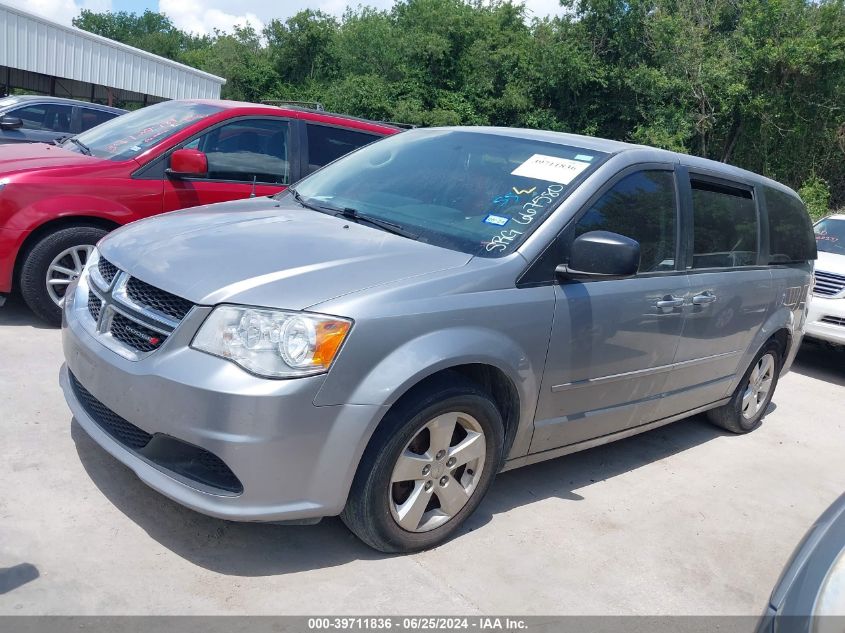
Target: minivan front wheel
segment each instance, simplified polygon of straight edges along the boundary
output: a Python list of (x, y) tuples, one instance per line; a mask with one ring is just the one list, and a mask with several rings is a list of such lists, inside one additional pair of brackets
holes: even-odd
[(773, 396), (778, 380), (781, 364), (781, 349), (777, 342), (771, 341), (757, 354), (729, 402), (724, 406), (706, 412), (711, 422), (725, 429), (738, 434), (747, 433), (755, 429), (760, 425)]
[(386, 552), (411, 552), (434, 546), (446, 540), (478, 506), (500, 465), (504, 432), (502, 417), (490, 396), (474, 384), (455, 373), (447, 382), (438, 382), (413, 395), (386, 416), (370, 443), (354, 480), (342, 519), (357, 536), (374, 548)]
[(61, 314), (66, 292), (71, 283), (78, 278), (95, 244), (106, 234), (105, 230), (90, 226), (75, 226), (58, 230), (43, 237), (25, 254), (20, 273), (20, 289), (25, 302), (36, 315), (45, 321), (56, 326), (61, 325)]

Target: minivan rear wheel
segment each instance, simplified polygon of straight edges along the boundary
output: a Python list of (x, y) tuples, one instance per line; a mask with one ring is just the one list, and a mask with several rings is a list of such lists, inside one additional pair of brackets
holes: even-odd
[(448, 539), (474, 511), (487, 491), (501, 463), (504, 432), (501, 414), (490, 396), (479, 387), (456, 372), (449, 372), (449, 377), (439, 378), (408, 396), (386, 415), (368, 446), (355, 477), (346, 506), (341, 517), (350, 530), (370, 546), (384, 552), (412, 552), (432, 547)]
[(708, 419), (715, 425), (737, 434), (747, 433), (759, 427), (773, 396), (777, 384), (781, 366), (781, 348), (777, 342), (771, 340), (756, 356), (727, 404), (707, 412)]
[(46, 322), (56, 326), (61, 325), (61, 317), (65, 294), (70, 284), (78, 278), (87, 259), (96, 244), (107, 232), (100, 228), (89, 226), (75, 226), (58, 230), (43, 237), (25, 254), (20, 273), (20, 291), (26, 303), (35, 314)]

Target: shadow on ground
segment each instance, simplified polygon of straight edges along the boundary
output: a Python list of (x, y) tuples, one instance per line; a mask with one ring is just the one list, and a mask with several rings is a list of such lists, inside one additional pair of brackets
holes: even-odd
[(0, 309), (0, 326), (7, 326), (30, 327), (41, 329), (56, 329), (35, 316), (29, 309), (24, 302), (21, 297), (13, 294), (9, 296), (5, 304)]
[(841, 386), (845, 386), (845, 346), (833, 346), (811, 340), (805, 340), (797, 355), (791, 370), (801, 375), (835, 384)]
[(11, 567), (5, 568), (0, 568), (0, 595), (8, 593), (29, 582), (36, 580), (40, 575), (38, 569), (33, 565), (29, 563), (21, 563)]
[[(96, 445), (74, 419), (71, 433), (83, 466), (101, 492), (122, 512), (167, 549), (197, 565), (221, 574), (241, 576), (266, 576), (334, 566), (358, 559), (378, 559), (386, 557), (363, 544), (349, 532), (338, 518), (332, 517), (312, 526), (287, 526), (253, 523), (237, 523), (212, 518), (186, 509), (148, 488), (132, 472)], [(493, 515), (544, 499), (555, 497), (570, 503), (585, 499), (578, 491), (592, 483), (608, 479), (699, 445), (723, 434), (699, 416), (605, 446), (501, 474), (495, 481), (489, 495), (457, 535), (477, 529), (489, 522)]]

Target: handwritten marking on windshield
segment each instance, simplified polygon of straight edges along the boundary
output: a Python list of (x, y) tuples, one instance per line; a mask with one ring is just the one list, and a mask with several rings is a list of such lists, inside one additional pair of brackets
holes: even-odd
[(514, 239), (523, 234), (523, 232), (513, 229), (509, 230), (502, 230), (500, 234), (493, 236), (489, 241), (484, 243), (485, 247), (488, 252), (497, 251), (505, 251)]
[(518, 195), (530, 194), (534, 192), (536, 190), (536, 186), (534, 187), (529, 188), (531, 189), (524, 189), (520, 190), (515, 187), (512, 188), (513, 192)]
[(544, 192), (537, 196), (527, 203), (523, 205), (523, 209), (514, 220), (517, 224), (527, 225), (533, 222), (538, 211), (545, 209), (547, 205), (553, 202), (555, 198), (559, 197), (565, 187), (562, 185), (549, 185)]

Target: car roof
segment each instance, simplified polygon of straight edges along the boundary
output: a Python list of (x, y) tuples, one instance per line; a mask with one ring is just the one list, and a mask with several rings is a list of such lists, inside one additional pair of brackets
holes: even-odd
[(569, 145), (579, 148), (611, 154), (617, 154), (634, 150), (647, 150), (653, 153), (654, 160), (677, 163), (690, 167), (716, 171), (727, 177), (733, 177), (743, 180), (749, 180), (775, 188), (793, 196), (798, 196), (793, 190), (778, 182), (759, 174), (725, 163), (654, 147), (601, 138), (569, 133), (534, 129), (479, 126), (458, 126), (454, 127), (425, 128), (435, 130), (459, 130), (513, 137)]
[(189, 103), (199, 103), (212, 105), (224, 110), (251, 110), (257, 113), (266, 112), (282, 113), (293, 118), (304, 119), (336, 124), (361, 129), (367, 129), (371, 131), (378, 129), (384, 133), (396, 132), (401, 131), (401, 127), (391, 123), (360, 118), (348, 115), (319, 110), (293, 105), (287, 105), (281, 106), (238, 101), (203, 99), (189, 99), (185, 100), (173, 100)]
[(13, 99), (19, 103), (33, 102), (46, 103), (55, 103), (69, 105), (76, 105), (116, 113), (123, 113), (127, 112), (126, 110), (105, 105), (85, 101), (66, 98), (43, 95), (12, 95), (2, 98), (2, 102), (9, 102), (10, 106)]
[(845, 220), (845, 214), (841, 213), (836, 213), (825, 216), (818, 221), (830, 219), (839, 220)]

